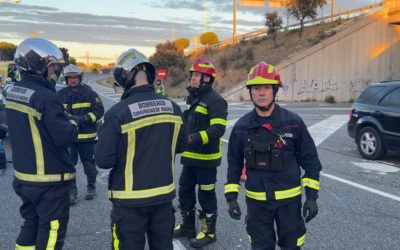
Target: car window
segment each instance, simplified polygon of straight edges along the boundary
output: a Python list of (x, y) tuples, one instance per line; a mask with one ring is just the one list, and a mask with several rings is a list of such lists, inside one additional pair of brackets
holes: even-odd
[(386, 86), (370, 86), (360, 95), (356, 102), (363, 103), (373, 103), (377, 101), (378, 95), (385, 87)]
[(395, 106), (400, 107), (400, 88), (398, 88), (393, 90), (386, 95), (381, 102), (381, 105), (386, 106)]

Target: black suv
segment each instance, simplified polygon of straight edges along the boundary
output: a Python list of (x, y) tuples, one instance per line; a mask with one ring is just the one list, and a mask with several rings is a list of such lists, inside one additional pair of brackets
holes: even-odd
[(367, 159), (373, 160), (381, 158), (385, 154), (388, 149), (396, 150), (400, 150), (400, 81), (387, 81), (379, 83), (370, 84), (356, 100), (350, 113), (350, 119), (347, 127), (349, 136), (354, 138), (361, 156)]

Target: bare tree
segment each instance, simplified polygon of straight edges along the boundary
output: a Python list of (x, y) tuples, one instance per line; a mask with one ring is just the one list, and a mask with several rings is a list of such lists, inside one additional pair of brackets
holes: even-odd
[(268, 34), (271, 34), (276, 48), (279, 47), (276, 40), (277, 35), (277, 31), (282, 28), (282, 19), (275, 10), (274, 12), (267, 12), (265, 15), (266, 20), (265, 23), (268, 29)]
[(299, 37), (301, 37), (304, 26), (304, 21), (307, 17), (311, 18), (315, 18), (317, 15), (317, 8), (322, 6), (326, 4), (326, 0), (293, 0), (288, 3), (288, 13), (296, 18), (300, 23)]

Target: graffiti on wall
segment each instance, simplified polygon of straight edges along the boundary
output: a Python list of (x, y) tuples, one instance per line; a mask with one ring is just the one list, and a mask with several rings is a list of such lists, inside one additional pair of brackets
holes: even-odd
[(351, 80), (348, 85), (348, 88), (350, 92), (360, 93), (361, 92), (368, 86), (368, 84), (372, 82), (371, 80), (359, 79), (355, 80)]
[(296, 95), (309, 94), (332, 92), (338, 90), (338, 85), (336, 81), (334, 80), (325, 80), (327, 81), (312, 79), (314, 80), (309, 81), (305, 80), (297, 80), (295, 81), (296, 91)]

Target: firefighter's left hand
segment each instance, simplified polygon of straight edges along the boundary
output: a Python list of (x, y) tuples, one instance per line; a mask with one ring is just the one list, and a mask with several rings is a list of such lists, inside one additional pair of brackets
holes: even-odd
[(318, 213), (318, 206), (316, 200), (317, 199), (308, 198), (304, 204), (303, 207), (303, 216), (305, 219), (306, 223), (307, 223), (313, 219)]
[(229, 210), (229, 214), (232, 219), (239, 220), (241, 219), (241, 211), (238, 203), (236, 202), (238, 201), (228, 201)]

